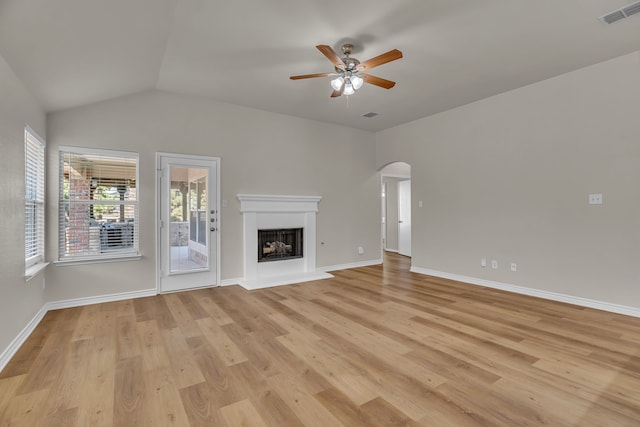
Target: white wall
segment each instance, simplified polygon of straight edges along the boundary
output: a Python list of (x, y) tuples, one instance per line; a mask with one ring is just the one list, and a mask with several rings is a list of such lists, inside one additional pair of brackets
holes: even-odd
[[(407, 161), (412, 165), (413, 199), (413, 266), (422, 268), (640, 308), (640, 119), (640, 55), (634, 53), (378, 133), (376, 137), (378, 167), (393, 161)], [(604, 205), (588, 206), (588, 193), (603, 193)], [(479, 267), (481, 257), (499, 260), (499, 270)], [(509, 271), (510, 262), (517, 262), (518, 272)], [(416, 208), (419, 200), (424, 200), (424, 208)]]
[(8, 347), (13, 340), (42, 308), (44, 303), (43, 273), (26, 282), (24, 278), (24, 198), (25, 193), (24, 174), (24, 128), (27, 124), (41, 136), (45, 137), (45, 116), (43, 112), (2, 57), (0, 59), (0, 237), (0, 352)]
[[(140, 153), (140, 214), (142, 219), (140, 244), (144, 259), (114, 264), (94, 264), (79, 266), (51, 267), (47, 277), (47, 298), (51, 301), (155, 288), (155, 153), (160, 151), (221, 157), (221, 199), (228, 200), (228, 207), (221, 209), (222, 280), (239, 278), (243, 275), (242, 220), (236, 195), (242, 193), (308, 195), (321, 195), (318, 218), (318, 239), (317, 266), (322, 267), (380, 259), (379, 198), (379, 179), (375, 166), (375, 138), (373, 133), (196, 98), (155, 91), (138, 94), (80, 108), (52, 114), (48, 117), (48, 128), (50, 156), (50, 211), (54, 212), (57, 205), (57, 147), (64, 145), (135, 151)], [(57, 225), (55, 217), (50, 217), (49, 250), (52, 257), (57, 256)], [(357, 246), (365, 246), (365, 255), (358, 255)]]

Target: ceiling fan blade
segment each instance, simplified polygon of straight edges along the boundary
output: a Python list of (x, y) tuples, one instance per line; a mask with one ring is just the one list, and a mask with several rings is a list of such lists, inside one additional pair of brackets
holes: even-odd
[(343, 82), (339, 90), (334, 90), (331, 95), (332, 98), (338, 97), (342, 95), (345, 89), (346, 85), (346, 81), (343, 81)]
[(369, 70), (380, 65), (402, 58), (403, 56), (402, 52), (396, 49), (392, 50), (363, 62), (358, 65), (358, 69), (365, 70)]
[(365, 82), (371, 84), (387, 89), (394, 87), (396, 83), (392, 81), (378, 77), (367, 74), (362, 73), (359, 75), (364, 78)]
[(325, 77), (330, 75), (334, 73), (317, 73), (315, 74), (301, 75), (291, 76), (290, 79), (292, 80), (305, 79), (310, 78)]
[(334, 66), (342, 70), (343, 70), (347, 67), (337, 54), (330, 46), (326, 45), (317, 45), (316, 48), (326, 57), (331, 61)]

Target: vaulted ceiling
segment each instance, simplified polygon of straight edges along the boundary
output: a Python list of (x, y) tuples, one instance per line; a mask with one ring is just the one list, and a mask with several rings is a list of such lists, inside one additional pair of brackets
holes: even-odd
[[(0, 0), (0, 53), (48, 113), (151, 89), (208, 97), (224, 102), (369, 130), (381, 130), (640, 49), (640, 14), (611, 25), (603, 25), (597, 17), (628, 4), (626, 0), (286, 0)], [(344, 41), (355, 44), (354, 56), (362, 61), (397, 47), (405, 58), (378, 67), (370, 73), (398, 82), (390, 91), (367, 84), (353, 96), (330, 99), (329, 78), (291, 81), (289, 75), (332, 72), (332, 64), (313, 47), (319, 44), (330, 44), (337, 52)], [(376, 118), (361, 117), (366, 112), (380, 113)]]

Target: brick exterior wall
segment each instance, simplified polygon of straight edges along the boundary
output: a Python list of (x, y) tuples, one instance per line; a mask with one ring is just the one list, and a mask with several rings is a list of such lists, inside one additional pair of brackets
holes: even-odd
[[(84, 253), (93, 255), (100, 253), (100, 227), (91, 227), (91, 219), (89, 215), (90, 202), (78, 204), (71, 204), (69, 210), (67, 227), (65, 231), (66, 242), (65, 246), (67, 254), (78, 253)], [(89, 179), (78, 176), (74, 176), (69, 181), (69, 194), (70, 200), (89, 200), (91, 188)]]

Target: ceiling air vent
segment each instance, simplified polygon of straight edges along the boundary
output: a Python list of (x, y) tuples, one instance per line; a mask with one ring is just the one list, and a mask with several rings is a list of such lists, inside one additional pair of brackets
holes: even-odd
[(370, 118), (374, 117), (378, 115), (378, 113), (373, 112), (369, 112), (362, 115), (362, 117), (365, 117)]
[(600, 21), (605, 24), (611, 24), (640, 12), (640, 1), (638, 1), (604, 15), (599, 18)]

